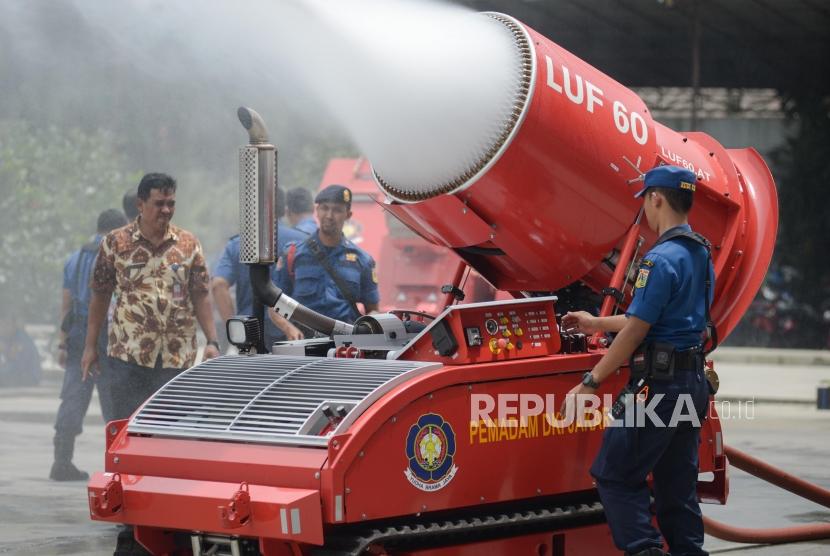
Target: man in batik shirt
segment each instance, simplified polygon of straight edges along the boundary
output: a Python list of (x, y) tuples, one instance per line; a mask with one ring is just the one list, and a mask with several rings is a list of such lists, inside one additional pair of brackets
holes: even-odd
[(217, 338), (208, 291), (209, 278), (201, 247), (195, 235), (170, 223), (175, 209), (176, 181), (168, 175), (154, 173), (143, 176), (137, 190), (139, 217), (126, 226), (110, 232), (101, 243), (91, 282), (92, 298), (89, 307), (87, 340), (82, 359), (83, 376), (98, 372), (97, 357), (94, 340), (106, 318), (110, 300), (115, 299), (107, 350), (108, 364), (106, 372), (110, 372), (115, 419), (127, 418), (153, 393), (183, 370), (194, 364), (197, 352), (196, 325), (197, 320), (207, 340), (203, 358), (214, 358), (219, 354)]

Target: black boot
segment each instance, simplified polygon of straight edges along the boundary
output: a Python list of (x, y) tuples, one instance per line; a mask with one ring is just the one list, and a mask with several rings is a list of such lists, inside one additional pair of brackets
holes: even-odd
[(54, 437), (54, 462), (49, 475), (50, 479), (57, 481), (85, 481), (89, 479), (89, 475), (84, 471), (77, 469), (72, 462), (72, 458), (74, 453), (74, 436), (68, 438), (59, 434)]

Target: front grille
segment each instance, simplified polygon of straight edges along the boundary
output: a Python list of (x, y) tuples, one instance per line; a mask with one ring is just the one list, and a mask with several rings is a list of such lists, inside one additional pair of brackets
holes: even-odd
[(130, 433), (186, 438), (217, 439), (266, 443), (326, 446), (329, 439), (325, 436), (303, 434), (304, 427), (320, 405), (329, 401), (350, 402), (352, 407), (333, 433), (340, 434), (377, 399), (396, 385), (416, 375), (440, 366), (434, 363), (401, 361), (296, 357), (272, 355), (251, 356), (227, 356), (209, 360), (182, 373), (159, 390), (132, 418), (128, 426)]

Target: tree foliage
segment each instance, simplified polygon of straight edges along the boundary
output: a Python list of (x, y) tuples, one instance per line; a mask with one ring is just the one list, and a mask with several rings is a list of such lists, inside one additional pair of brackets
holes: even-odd
[(91, 132), (53, 127), (36, 127), (26, 122), (0, 122), (0, 191), (0, 300), (3, 312), (14, 312), (28, 322), (56, 322), (59, 312), (63, 265), (69, 253), (87, 241), (94, 232), (99, 211), (109, 208), (120, 208), (121, 198), (129, 184), (135, 184), (137, 177), (126, 172), (127, 166), (111, 135), (104, 131)]
[[(98, 213), (107, 208), (121, 208), (121, 198), (125, 191), (136, 186), (143, 172), (135, 170), (139, 163), (129, 155), (131, 143), (141, 142), (141, 135), (134, 135), (117, 142), (115, 133), (107, 130), (87, 130), (54, 126), (42, 127), (27, 121), (0, 121), (0, 238), (0, 301), (3, 311), (15, 312), (27, 323), (57, 323), (63, 264), (70, 253), (86, 243), (94, 232)], [(236, 168), (236, 153), (229, 148), (224, 173), (196, 168), (175, 175), (179, 183), (178, 204), (175, 222), (195, 233), (202, 243), (209, 261), (213, 260), (229, 236), (238, 231)], [(333, 137), (327, 140), (290, 145), (281, 154), (280, 175), (283, 188), (300, 186), (316, 189), (328, 159), (334, 156), (355, 156), (341, 138)], [(190, 155), (199, 146), (184, 144), (179, 150)]]

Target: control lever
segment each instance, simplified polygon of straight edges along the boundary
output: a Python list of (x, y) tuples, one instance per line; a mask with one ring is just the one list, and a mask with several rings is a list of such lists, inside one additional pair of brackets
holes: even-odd
[[(322, 407), (322, 411), (324, 415), (328, 420), (333, 428), (337, 426), (340, 419), (333, 409), (328, 405)], [(338, 412), (343, 407), (341, 406), (337, 408)]]
[(446, 284), (441, 287), (441, 293), (446, 294), (450, 294), (458, 301), (463, 301), (465, 298), (465, 293), (459, 288), (451, 284)]

